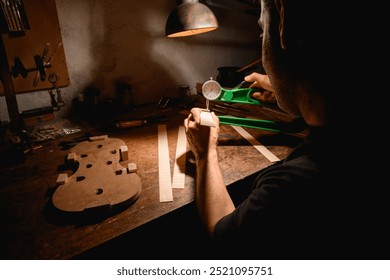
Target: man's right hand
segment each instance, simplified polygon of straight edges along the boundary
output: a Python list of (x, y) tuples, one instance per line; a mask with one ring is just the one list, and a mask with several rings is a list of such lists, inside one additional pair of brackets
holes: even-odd
[(262, 102), (267, 102), (271, 103), (276, 101), (274, 90), (270, 82), (268, 75), (261, 74), (256, 72), (253, 72), (252, 74), (245, 76), (244, 80), (247, 82), (252, 82), (252, 84), (248, 87), (258, 89), (260, 90), (253, 92), (251, 97)]

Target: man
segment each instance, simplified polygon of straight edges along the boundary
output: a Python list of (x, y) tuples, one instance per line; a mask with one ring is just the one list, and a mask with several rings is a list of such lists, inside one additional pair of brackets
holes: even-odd
[(363, 52), (364, 48), (360, 43), (361, 38), (355, 29), (361, 19), (350, 14), (348, 9), (337, 7), (328, 1), (296, 0), (262, 0), (259, 24), (262, 29), (262, 63), (268, 77), (254, 72), (245, 78), (248, 82), (253, 82), (252, 87), (261, 87), (274, 93), (279, 107), (288, 113), (303, 119), (310, 130), (307, 139), (284, 159), (243, 181), (241, 185), (250, 186), (251, 190), (243, 201), (235, 203), (224, 183), (218, 160), (218, 138), (219, 126), (218, 117), (212, 112), (216, 127), (200, 126), (201, 108), (193, 108), (184, 123), (190, 148), (195, 155), (197, 170), (195, 200), (199, 216), (215, 244), (214, 250), (216, 258), (295, 259), (374, 259), (390, 257), (388, 252), (390, 239), (385, 220), (389, 213), (383, 185), (375, 168), (375, 154), (362, 151), (372, 138), (368, 136), (361, 116), (362, 108), (358, 93), (362, 92), (361, 69), (350, 49)]

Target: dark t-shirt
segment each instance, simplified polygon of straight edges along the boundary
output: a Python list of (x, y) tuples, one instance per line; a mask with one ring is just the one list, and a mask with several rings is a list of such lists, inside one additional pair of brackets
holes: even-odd
[[(306, 141), (294, 149), (290, 155), (283, 160), (272, 165), (253, 176), (251, 192), (246, 199), (236, 205), (236, 210), (223, 218), (216, 224), (213, 235), (216, 246), (215, 251), (220, 258), (290, 259), (390, 259), (389, 246), (389, 237), (385, 220), (389, 213), (382, 201), (385, 192), (377, 191), (385, 188), (378, 188), (371, 173), (374, 169), (367, 166), (367, 157), (361, 155), (361, 150), (357, 149), (348, 141), (338, 140), (328, 131), (321, 129), (313, 129)], [(349, 142), (353, 146), (346, 146)]]

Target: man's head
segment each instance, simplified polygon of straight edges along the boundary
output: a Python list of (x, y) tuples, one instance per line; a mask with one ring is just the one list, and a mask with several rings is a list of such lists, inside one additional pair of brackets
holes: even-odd
[(259, 19), (259, 24), (263, 31), (262, 54), (263, 66), (269, 77), (274, 88), (279, 105), (283, 109), (292, 114), (301, 116), (316, 107), (320, 118), (328, 117), (329, 113), (333, 118), (334, 109), (343, 94), (342, 89), (347, 89), (343, 83), (349, 70), (350, 63), (354, 58), (349, 50), (354, 38), (349, 30), (350, 23), (343, 11), (328, 1), (298, 0), (261, 0), (261, 15)]

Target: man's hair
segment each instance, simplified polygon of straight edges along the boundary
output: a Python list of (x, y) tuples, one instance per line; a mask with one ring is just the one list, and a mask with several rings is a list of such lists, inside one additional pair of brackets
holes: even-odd
[[(289, 71), (298, 77), (305, 77), (311, 88), (318, 89), (331, 106), (333, 117), (358, 114), (360, 109), (357, 99), (357, 93), (362, 90), (359, 78), (367, 69), (361, 68), (361, 55), (365, 53), (365, 44), (359, 31), (363, 19), (353, 12), (353, 7), (349, 5), (343, 5), (333, 2), (318, 0), (280, 0), (283, 2), (285, 42), (288, 50), (289, 61), (287, 66)], [(273, 17), (279, 17), (278, 0), (264, 0), (264, 9), (268, 9)]]

